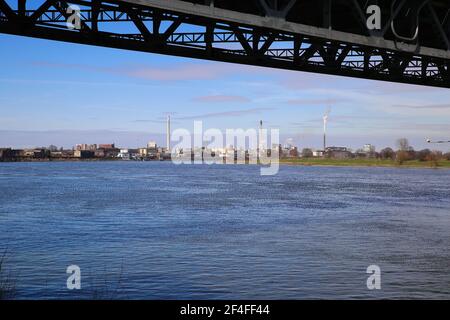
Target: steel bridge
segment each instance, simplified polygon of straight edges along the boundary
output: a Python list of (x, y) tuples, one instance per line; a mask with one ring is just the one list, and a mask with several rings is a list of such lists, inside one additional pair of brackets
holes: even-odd
[[(450, 1), (446, 0), (185, 0), (78, 0), (66, 1), (44, 0), (0, 0), (0, 32), (10, 34), (77, 43), (186, 57), (285, 69), (387, 81), (450, 88)], [(367, 19), (371, 16), (370, 7), (376, 4), (380, 9), (381, 25), (372, 31), (367, 26)], [(72, 17), (72, 5), (79, 6), (80, 28), (68, 28), (67, 21)]]

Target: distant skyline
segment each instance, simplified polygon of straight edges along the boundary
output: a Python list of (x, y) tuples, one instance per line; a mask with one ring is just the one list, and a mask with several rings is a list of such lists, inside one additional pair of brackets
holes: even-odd
[(322, 116), (331, 107), (328, 129), (328, 145), (347, 146), (356, 149), (369, 142), (379, 149), (387, 146), (394, 147), (398, 138), (407, 138), (416, 149), (428, 148), (449, 151), (450, 145), (428, 145), (425, 139), (450, 140), (450, 90), (280, 70), (204, 61), (120, 50), (71, 44), (19, 37), (0, 35), (1, 74), (0, 79), (0, 147), (32, 147), (53, 144), (68, 148), (77, 143), (115, 143), (120, 146), (133, 147), (143, 146), (150, 140), (155, 140), (161, 145), (165, 145), (165, 120), (169, 113), (172, 119), (172, 130), (179, 128), (192, 129), (194, 120), (203, 120), (205, 128), (256, 128), (261, 119), (268, 128), (280, 128), (282, 145), (290, 137), (299, 148), (307, 147), (322, 148)]

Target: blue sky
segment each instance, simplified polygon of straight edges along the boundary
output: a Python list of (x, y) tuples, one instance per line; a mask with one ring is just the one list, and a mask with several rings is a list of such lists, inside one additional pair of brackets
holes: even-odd
[[(394, 147), (397, 139), (405, 137), (418, 149), (430, 146), (425, 143), (426, 138), (450, 139), (450, 90), (406, 85), (237, 65), (110, 49), (4, 35), (0, 35), (0, 146), (29, 147), (54, 144), (71, 148), (75, 143), (115, 143), (121, 146), (133, 147), (144, 146), (149, 139), (164, 144), (165, 116), (170, 113), (173, 119), (172, 128), (192, 129), (194, 120), (203, 120), (205, 128), (255, 128), (262, 119), (268, 128), (280, 128), (282, 143), (290, 138), (300, 147), (321, 147), (322, 116), (327, 109), (331, 109), (329, 127), (329, 144), (357, 148), (366, 143), (372, 143), (379, 149), (386, 146)], [(442, 146), (446, 152), (450, 146)]]

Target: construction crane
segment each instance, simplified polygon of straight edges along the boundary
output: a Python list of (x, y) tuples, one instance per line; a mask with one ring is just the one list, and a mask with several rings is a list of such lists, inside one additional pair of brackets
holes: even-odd
[(450, 143), (450, 140), (448, 141), (443, 140), (439, 141), (434, 141), (430, 139), (427, 139), (427, 143), (434, 144), (441, 144)]

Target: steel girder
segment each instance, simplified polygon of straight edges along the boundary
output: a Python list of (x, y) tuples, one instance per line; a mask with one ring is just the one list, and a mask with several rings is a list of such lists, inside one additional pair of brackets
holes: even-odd
[[(370, 79), (450, 88), (450, 59), (446, 58), (445, 49), (439, 48), (445, 55), (427, 55), (417, 51), (393, 50), (383, 45), (375, 46), (370, 43), (354, 41), (350, 36), (349, 41), (338, 40), (332, 37), (327, 37), (327, 32), (321, 34), (292, 32), (273, 27), (266, 27), (256, 23), (240, 23), (233, 19), (197, 14), (191, 10), (165, 9), (167, 3), (184, 3), (177, 0), (133, 0), (123, 1), (81, 0), (65, 1), (45, 0), (32, 7), (23, 0), (6, 1), (0, 0), (0, 32), (10, 34), (77, 43), (203, 59), (269, 67)], [(69, 16), (67, 9), (71, 4), (79, 5), (82, 24), (80, 30), (71, 30), (65, 25)], [(202, 8), (206, 5), (188, 3), (195, 8)], [(290, 2), (281, 7), (280, 12), (288, 8)], [(277, 22), (286, 18), (276, 16)], [(207, 5), (212, 6), (211, 1), (206, 1)], [(116, 27), (125, 24), (122, 28)]]

